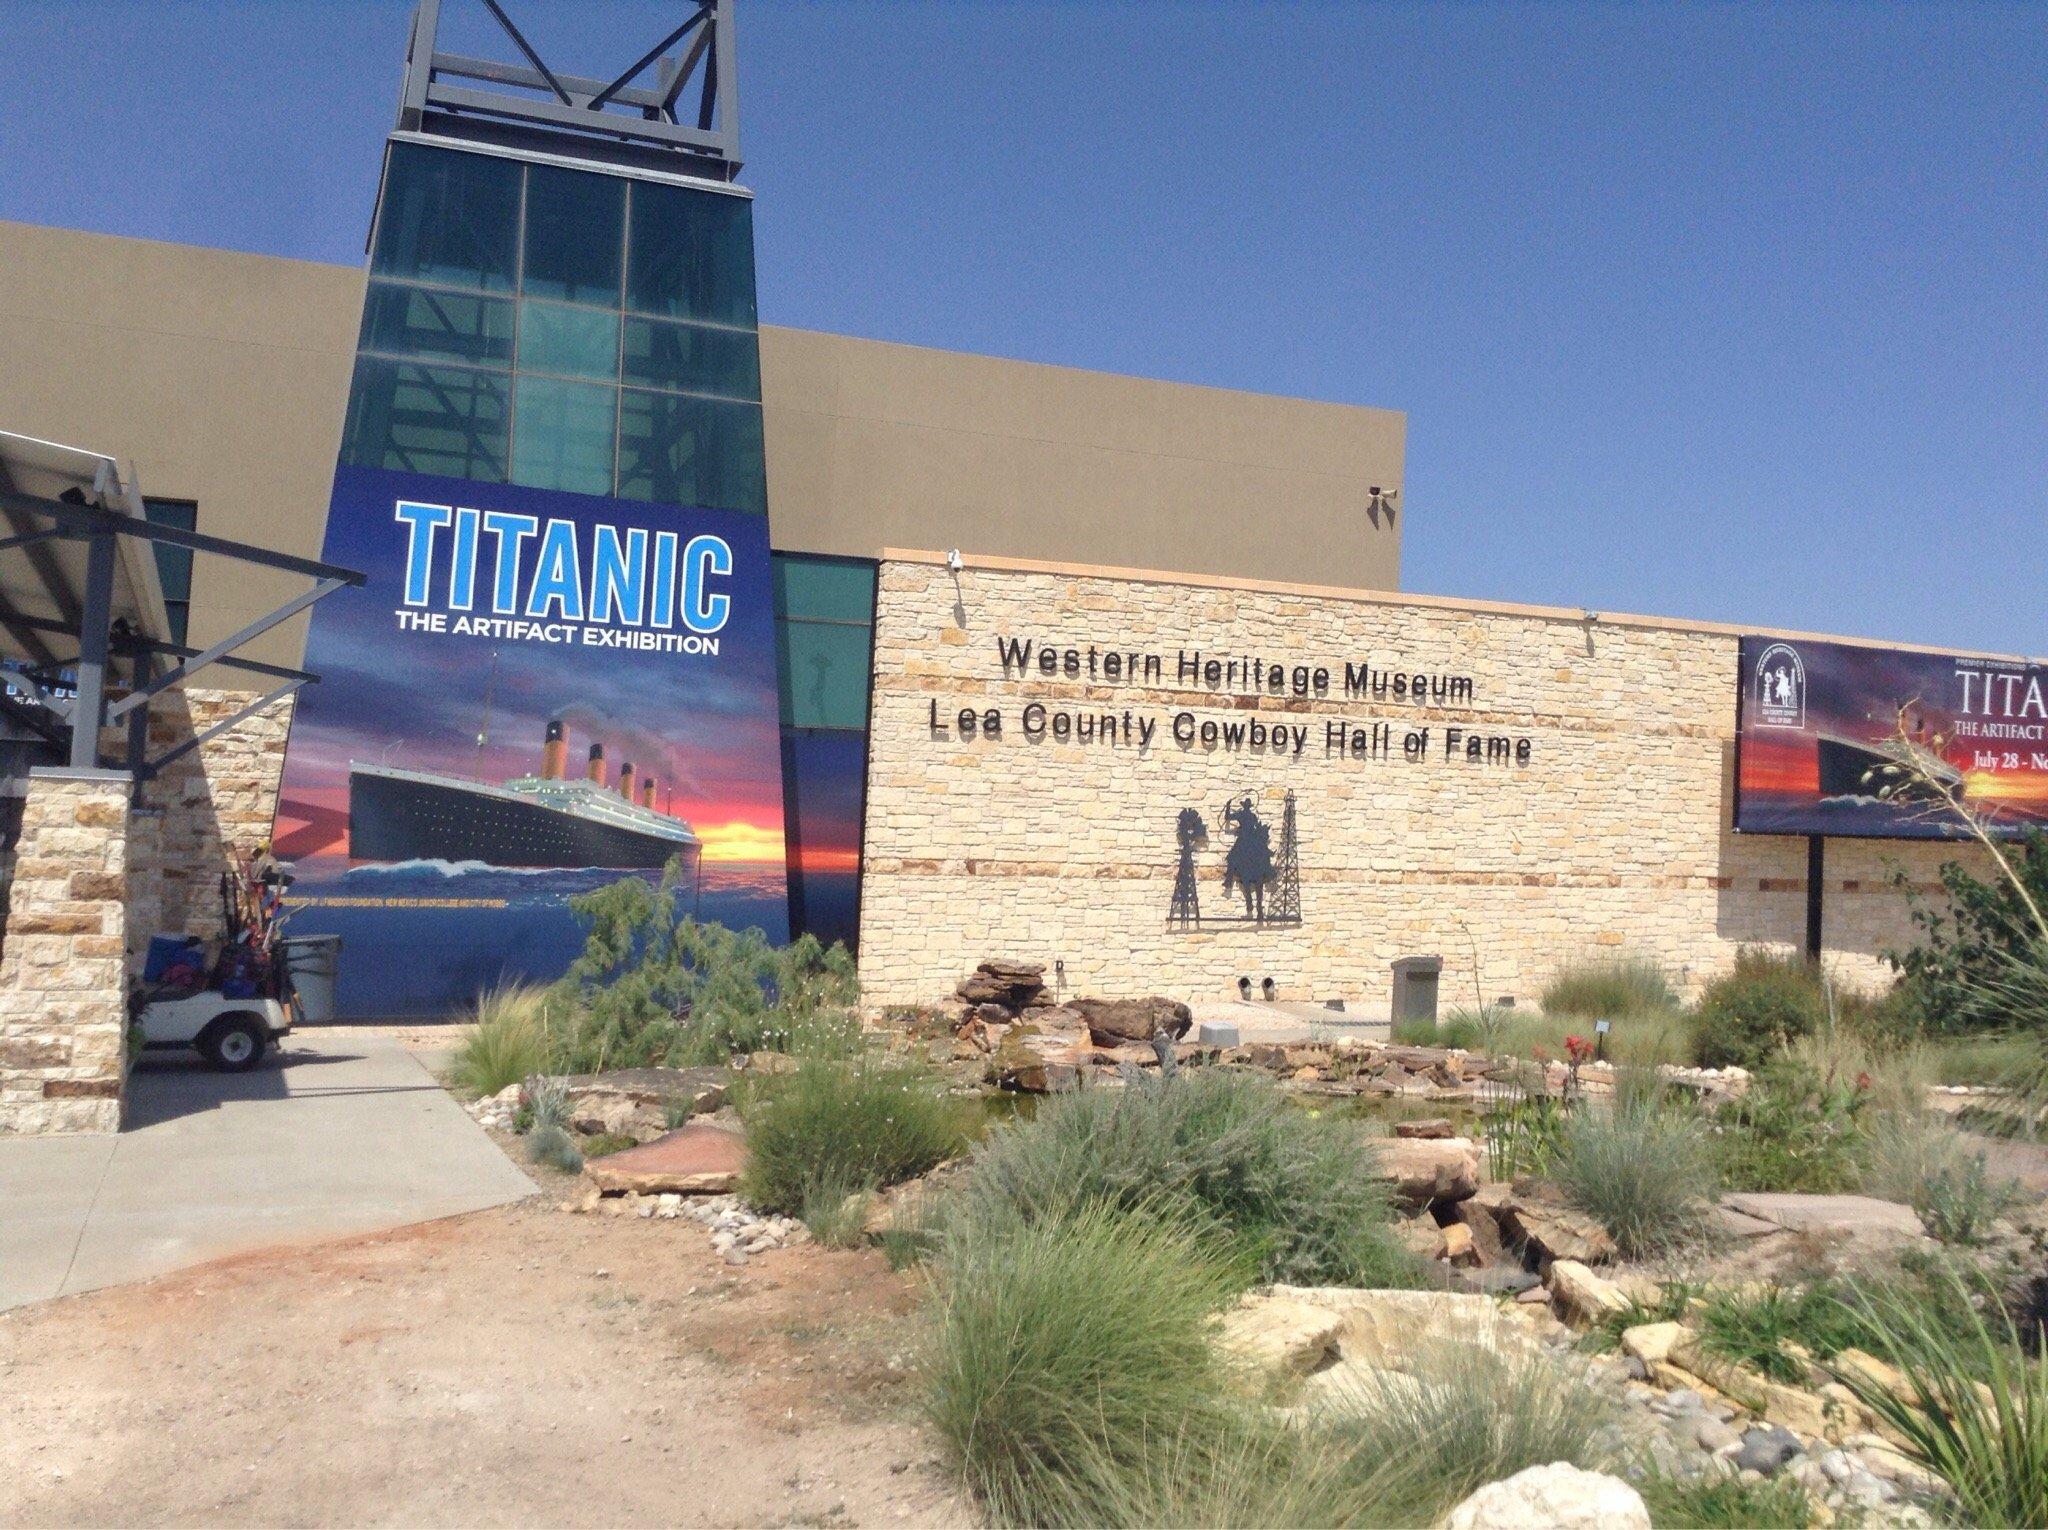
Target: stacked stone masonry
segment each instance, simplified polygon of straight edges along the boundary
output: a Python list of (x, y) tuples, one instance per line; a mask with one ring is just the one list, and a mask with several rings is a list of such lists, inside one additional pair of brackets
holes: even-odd
[(34, 774), (28, 780), (0, 963), (0, 1133), (111, 1132), (119, 1129), (122, 1114), (127, 1017), (128, 782), (123, 778)]
[[(1805, 932), (1805, 841), (1731, 832), (1738, 639), (1727, 632), (1374, 596), (1235, 589), (1208, 583), (971, 566), (957, 576), (930, 561), (885, 560), (879, 582), (860, 944), (863, 991), (876, 1004), (936, 1001), (987, 951), (1064, 964), (1070, 992), (1218, 999), (1271, 975), (1284, 998), (1345, 1001), (1384, 1016), (1395, 958), (1441, 955), (1443, 1005), (1534, 999), (1559, 963), (1603, 951), (1647, 954), (1694, 992), (1746, 943), (1796, 950)], [(1881, 951), (1909, 943), (1913, 931), (1891, 870), (1934, 893), (1941, 861), (1973, 855), (1953, 845), (1834, 839), (1827, 848), (1825, 934), (1829, 966), (1860, 986), (1887, 980)], [(1222, 888), (1226, 805), (1248, 795), (1276, 838), (1290, 789), (1297, 809), (1301, 919), (1297, 926), (1168, 923), (1178, 868), (1177, 815), (1195, 808), (1210, 835), (1196, 868), (1203, 915), (1244, 912)], [(1329, 695), (1252, 694), (1180, 681), (1180, 651), (1333, 669)], [(1345, 695), (1343, 665), (1470, 678), (1470, 697), (1438, 703)], [(1174, 741), (1175, 714), (1203, 723), (1307, 727), (1300, 753)], [(1053, 712), (1118, 719), (1109, 743), (1026, 736), (1022, 711), (1034, 702)], [(999, 638), (1082, 651), (1081, 674), (1004, 671)], [(1326, 751), (1327, 726), (1389, 724), (1390, 758)], [(1087, 674), (1090, 649), (1163, 656), (1157, 680)], [(1509, 740), (1506, 759), (1445, 758), (1447, 729)], [(961, 709), (1000, 710), (1002, 733), (960, 729)], [(1148, 746), (1123, 737), (1124, 716), (1156, 723)], [(1409, 760), (1400, 740), (1429, 729), (1426, 757)]]

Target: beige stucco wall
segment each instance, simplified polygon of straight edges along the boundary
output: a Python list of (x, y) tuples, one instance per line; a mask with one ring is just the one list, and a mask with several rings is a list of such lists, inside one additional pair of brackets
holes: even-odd
[(1401, 510), (1376, 528), (1365, 514), (1370, 488), (1399, 489), (1404, 465), (1405, 415), (1396, 411), (1267, 396), (765, 326), (761, 346), (769, 499), (777, 548), (870, 557), (884, 546), (972, 547), (987, 553), (1392, 589), (1398, 587)]
[[(880, 587), (860, 953), (864, 992), (879, 1005), (935, 1000), (987, 954), (1064, 963), (1073, 992), (1230, 997), (1239, 976), (1274, 976), (1284, 998), (1346, 1000), (1383, 1015), (1396, 957), (1442, 955), (1446, 1005), (1510, 995), (1530, 1004), (1560, 961), (1609, 950), (1649, 954), (1694, 990), (1748, 942), (1795, 948), (1804, 940), (1805, 842), (1729, 832), (1737, 636), (1730, 631), (1435, 601), (990, 567), (973, 558), (958, 579), (928, 561), (885, 562)], [(1299, 927), (1169, 929), (1179, 811), (1198, 808), (1211, 838), (1198, 863), (1203, 912), (1242, 911), (1223, 893), (1224, 803), (1250, 793), (1277, 839), (1287, 790), (1297, 795), (1302, 916)], [(1884, 980), (1880, 949), (1909, 938), (1903, 901), (1885, 885), (1889, 861), (1926, 886), (1952, 847), (1835, 841), (1827, 865), (1827, 948), (1837, 970), (1862, 985)], [(1331, 668), (1329, 697), (1235, 696), (1175, 680), (1180, 649)], [(1164, 678), (1152, 685), (1003, 672), (998, 637), (1086, 648), (1162, 654)], [(1423, 705), (1343, 696), (1344, 664), (1470, 677), (1469, 704)], [(1021, 713), (1032, 702), (1071, 712), (1154, 720), (1153, 743), (1078, 744), (1025, 736)], [(1176, 744), (1168, 731), (1177, 712), (1202, 722), (1307, 728), (1300, 754)], [(1446, 728), (1528, 742), (1526, 764), (1443, 757)], [(1391, 759), (1327, 753), (1325, 727), (1392, 725)], [(961, 737), (960, 708), (1001, 710), (1002, 735)], [(1427, 758), (1405, 759), (1401, 737), (1428, 729)]]
[[(1205, 388), (768, 326), (761, 331), (765, 431), (773, 545), (784, 550), (872, 557), (887, 545), (967, 545), (1010, 554), (1395, 587), (1405, 509), (1376, 530), (1364, 515), (1368, 488), (1400, 488), (1406, 416), (1390, 411)], [(362, 309), (363, 269), (0, 221), (0, 428), (87, 447), (136, 464), (144, 494), (197, 501), (200, 530), (318, 558)], [(196, 562), (191, 637), (203, 647), (299, 592), (304, 580), (202, 555)], [(243, 649), (246, 657), (295, 665), (303, 654), (304, 616)]]

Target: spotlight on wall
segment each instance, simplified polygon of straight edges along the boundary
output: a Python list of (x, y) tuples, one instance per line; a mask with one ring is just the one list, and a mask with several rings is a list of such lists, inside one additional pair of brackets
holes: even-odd
[(1241, 1000), (1248, 1001), (1251, 993), (1251, 981), (1249, 977), (1241, 975), (1237, 981), (1237, 987)]
[(960, 549), (953, 548), (948, 550), (945, 556), (946, 566), (950, 572), (957, 575), (964, 569), (964, 560)]
[(1267, 976), (1261, 980), (1261, 990), (1263, 998), (1269, 1003), (1275, 1001), (1277, 994), (1277, 985), (1273, 977)]
[(1400, 494), (1398, 489), (1384, 490), (1379, 486), (1369, 486), (1366, 513), (1376, 529), (1381, 526), (1381, 515), (1385, 515), (1387, 528), (1391, 529), (1395, 523), (1396, 513), (1395, 502)]

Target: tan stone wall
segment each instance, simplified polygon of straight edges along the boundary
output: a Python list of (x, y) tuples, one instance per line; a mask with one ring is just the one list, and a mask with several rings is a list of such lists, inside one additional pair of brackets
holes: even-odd
[[(1619, 949), (1654, 957), (1693, 991), (1749, 942), (1796, 948), (1804, 936), (1805, 842), (1729, 832), (1737, 638), (1723, 631), (1416, 600), (971, 566), (957, 578), (925, 561), (888, 561), (879, 585), (860, 953), (864, 990), (878, 1004), (936, 999), (987, 953), (1064, 962), (1072, 990), (1108, 994), (1155, 991), (1190, 999), (1233, 995), (1238, 976), (1274, 976), (1285, 998), (1343, 999), (1383, 1015), (1396, 957), (1441, 954), (1445, 1005), (1512, 995), (1529, 1004), (1561, 961)], [(1169, 929), (1179, 810), (1198, 808), (1211, 838), (1198, 866), (1203, 913), (1223, 912), (1224, 804), (1249, 792), (1277, 838), (1287, 790), (1297, 794), (1303, 919), (1299, 927)], [(1885, 883), (1892, 862), (1925, 886), (1954, 847), (1837, 841), (1830, 846), (1827, 937), (1831, 965), (1858, 984), (1884, 980), (1880, 950), (1910, 937), (1903, 902)], [(1181, 649), (1330, 668), (1328, 697), (1234, 696), (1175, 681)], [(1160, 684), (1003, 674), (998, 636), (1086, 649), (1155, 652), (1165, 664)], [(1344, 696), (1343, 664), (1471, 677), (1469, 704), (1425, 705)], [(1154, 721), (1151, 745), (1027, 738), (1020, 713), (1030, 704)], [(1306, 727), (1299, 755), (1177, 744), (1167, 730), (1181, 712), (1202, 723)], [(1447, 728), (1529, 742), (1525, 764), (1443, 758)], [(1391, 759), (1326, 753), (1324, 729), (1391, 725)], [(1001, 709), (1002, 736), (961, 738), (954, 716), (963, 707)], [(1399, 740), (1424, 728), (1427, 758), (1408, 761)]]
[(127, 829), (128, 782), (121, 778), (33, 774), (29, 780), (0, 963), (0, 1134), (116, 1131), (122, 1116), (127, 1018), (126, 907), (128, 888)]

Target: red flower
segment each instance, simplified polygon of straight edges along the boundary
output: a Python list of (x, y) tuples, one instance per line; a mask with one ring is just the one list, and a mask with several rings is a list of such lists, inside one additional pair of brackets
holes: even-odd
[(1572, 1061), (1582, 1063), (1592, 1056), (1594, 1049), (1593, 1044), (1580, 1035), (1568, 1035), (1565, 1039), (1565, 1047), (1568, 1055)]

